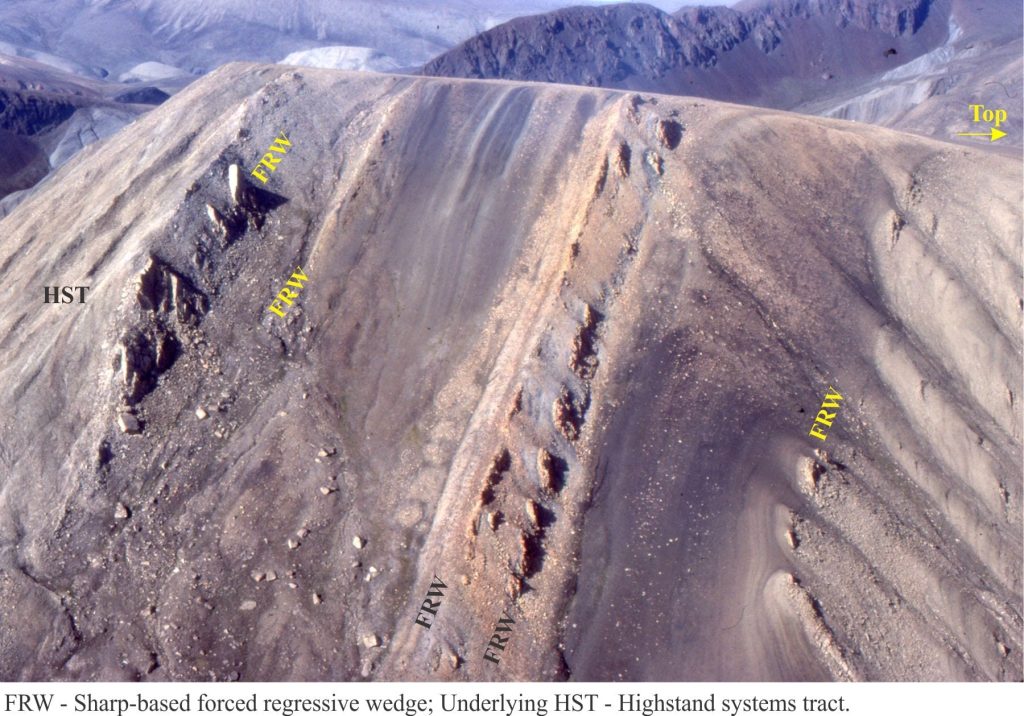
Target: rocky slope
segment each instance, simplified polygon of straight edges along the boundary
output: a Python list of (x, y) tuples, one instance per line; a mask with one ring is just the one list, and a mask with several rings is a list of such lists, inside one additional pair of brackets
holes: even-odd
[[(7, 310), (0, 318), (0, 601), (0, 678), (19, 679), (909, 679), (1021, 679), (1021, 167), (1017, 161), (891, 131), (692, 99), (563, 86), (406, 77), (232, 64), (195, 83), (111, 139), (86, 148), (0, 223), (0, 254)], [(251, 168), (283, 132), (290, 143), (267, 182), (232, 183), (232, 164)], [(825, 443), (807, 434), (830, 385), (843, 397)], [(53, 284), (90, 286), (86, 304), (43, 305), (42, 288)], [(515, 623), (497, 665), (483, 658), (502, 615)], [(434, 581), (446, 585), (430, 630), (414, 622)], [(304, 277), (282, 319), (266, 308), (296, 272)]]
[[(602, 8), (575, 7), (512, 21), (481, 34), (426, 64), (423, 71), (426, 75), (553, 82), (692, 95), (871, 122), (951, 139), (967, 120), (963, 105), (983, 100), (1006, 104), (996, 80), (1009, 87), (1021, 85), (1021, 4), (1004, 0), (986, 3), (984, 8), (958, 0), (815, 0), (763, 0), (726, 7), (684, 8), (671, 16), (646, 5), (626, 4)], [(1006, 143), (1020, 144), (1019, 130)]]

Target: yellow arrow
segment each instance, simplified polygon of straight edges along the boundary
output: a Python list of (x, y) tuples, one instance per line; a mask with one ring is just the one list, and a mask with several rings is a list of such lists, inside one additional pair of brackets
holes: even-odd
[(990, 137), (990, 142), (994, 142), (1000, 138), (1006, 136), (1006, 133), (994, 127), (988, 132), (981, 132), (969, 133), (971, 132), (957, 133), (960, 136), (971, 136)]

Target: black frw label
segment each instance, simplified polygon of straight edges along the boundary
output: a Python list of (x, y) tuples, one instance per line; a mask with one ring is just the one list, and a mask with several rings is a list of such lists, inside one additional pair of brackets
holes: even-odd
[(447, 587), (435, 574), (430, 588), (418, 611), (415, 623), (429, 629), (433, 622), (433, 618), (437, 616), (437, 611), (441, 605), (441, 599), (443, 592)]

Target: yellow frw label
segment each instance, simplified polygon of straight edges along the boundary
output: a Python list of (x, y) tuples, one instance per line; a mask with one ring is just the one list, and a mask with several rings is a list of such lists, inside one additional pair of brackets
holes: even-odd
[[(279, 293), (268, 307), (268, 310), (284, 318), (287, 307), (293, 305), (293, 299), (299, 298), (299, 293), (304, 287), (303, 281), (309, 281), (309, 277), (305, 275), (301, 266), (296, 268), (296, 270)], [(295, 287), (295, 292), (288, 288), (288, 286)]]
[[(809, 435), (824, 441), (827, 435), (819, 425), (825, 428), (830, 428), (838, 413), (839, 403), (844, 398), (830, 385), (823, 401), (810, 430)], [(835, 412), (829, 412), (830, 408), (835, 410)]]
[(275, 156), (275, 153), (282, 155), (286, 154), (288, 150), (286, 147), (291, 147), (291, 142), (282, 131), (265, 153), (255, 168), (251, 170), (251, 175), (259, 179), (262, 183), (266, 184), (269, 178), (266, 168), (272, 173), (276, 171), (277, 165), (282, 161), (281, 157)]

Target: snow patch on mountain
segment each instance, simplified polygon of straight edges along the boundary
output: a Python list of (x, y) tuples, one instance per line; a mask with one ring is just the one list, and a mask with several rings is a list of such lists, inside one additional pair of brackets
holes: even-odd
[[(66, 70), (70, 64), (104, 66), (115, 76), (129, 72), (134, 65), (156, 61), (197, 75), (234, 60), (273, 62), (297, 52), (319, 49), (342, 47), (372, 48), (404, 67), (418, 66), (474, 35), (517, 16), (549, 11), (573, 3), (573, 0), (297, 0), (283, 3), (277, 0), (77, 0), (4, 0), (0, 5), (0, 40), (18, 48), (18, 54), (33, 52)], [(60, 18), (60, 23), (40, 22), (49, 17)], [(91, 75), (85, 67), (69, 70)]]
[(187, 75), (186, 71), (174, 66), (154, 61), (148, 61), (136, 65), (126, 72), (119, 75), (119, 82), (151, 82), (175, 78)]
[(279, 64), (346, 70), (387, 72), (399, 69), (401, 65), (396, 59), (372, 48), (352, 46), (328, 46), (294, 52), (285, 57)]

